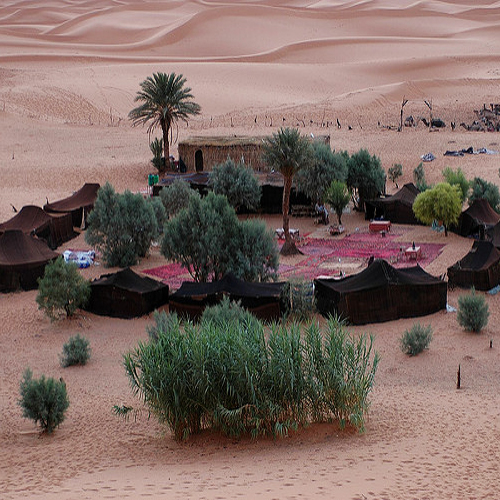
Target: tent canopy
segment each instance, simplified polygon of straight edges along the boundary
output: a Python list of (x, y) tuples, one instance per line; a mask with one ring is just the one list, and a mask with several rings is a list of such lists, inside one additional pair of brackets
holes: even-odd
[(282, 309), (280, 303), (281, 293), (284, 283), (254, 283), (246, 282), (237, 278), (233, 274), (229, 273), (220, 280), (207, 283), (184, 282), (178, 290), (170, 296), (169, 308), (182, 316), (187, 316), (196, 321), (202, 314), (205, 307), (219, 303), (225, 295), (234, 301), (240, 301), (241, 305), (261, 319), (277, 319), (281, 314)]
[(486, 199), (476, 199), (469, 208), (461, 213), (458, 223), (458, 233), (463, 236), (471, 236), (487, 230), (497, 224), (500, 220), (500, 215), (496, 213)]
[(418, 188), (412, 183), (407, 183), (398, 191), (393, 195), (366, 201), (365, 204), (366, 209), (365, 216), (366, 219), (382, 218), (390, 221), (394, 223), (405, 224), (420, 224), (413, 211), (413, 204), (417, 196), (420, 192)]
[(45, 242), (35, 237), (26, 234), (19, 230), (7, 230), (0, 237), (0, 291), (12, 291), (20, 289), (27, 290), (37, 288), (37, 278), (43, 276), (46, 264), (58, 257), (58, 254), (50, 249)]
[(100, 185), (95, 183), (86, 183), (82, 188), (69, 197), (52, 203), (48, 203), (43, 207), (46, 212), (51, 213), (59, 213), (68, 212), (72, 214), (73, 226), (80, 227), (83, 221), (85, 223), (87, 214), (92, 210), (95, 202)]
[(91, 296), (86, 309), (96, 314), (124, 318), (138, 317), (147, 314), (155, 309), (164, 305), (168, 302), (169, 286), (150, 278), (141, 276), (129, 268), (114, 273), (106, 274), (91, 282)]
[(9, 230), (19, 230), (26, 234), (34, 235), (46, 241), (50, 248), (54, 248), (76, 236), (73, 230), (72, 219), (70, 213), (53, 214), (49, 214), (39, 207), (32, 205), (26, 205), (13, 217), (0, 225), (0, 235)]
[(472, 246), (471, 250), (460, 260), (456, 262), (453, 266), (449, 267), (447, 273), (450, 286), (457, 286), (467, 288), (474, 287), (479, 290), (489, 290), (500, 283), (500, 251), (494, 246), (492, 242), (484, 241), (475, 241)]
[(361, 324), (386, 321), (402, 318), (422, 316), (433, 313), (446, 307), (447, 293), (447, 283), (430, 275), (419, 266), (397, 270), (384, 260), (376, 258), (366, 269), (359, 273), (339, 280), (335, 279), (318, 279), (314, 280), (316, 301), (319, 311), (325, 316), (337, 314), (354, 324)]

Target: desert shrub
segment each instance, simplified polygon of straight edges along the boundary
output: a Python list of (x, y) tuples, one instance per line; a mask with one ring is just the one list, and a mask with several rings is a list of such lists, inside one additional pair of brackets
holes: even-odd
[(401, 164), (393, 164), (393, 166), (388, 169), (388, 178), (395, 184), (397, 188), (399, 187), (397, 181), (397, 179), (403, 175), (403, 168)]
[(179, 324), (179, 320), (176, 313), (166, 313), (165, 311), (161, 311), (155, 310), (153, 314), (154, 324), (146, 326), (146, 329), (149, 339), (154, 341), (158, 340), (159, 332), (164, 332), (168, 331), (172, 328), (177, 328)]
[(453, 170), (447, 166), (442, 172), (445, 179), (450, 185), (454, 185), (458, 186), (461, 194), (461, 201), (464, 202), (467, 198), (470, 187), (470, 184), (465, 177), (463, 172), (459, 167), (457, 170)]
[(255, 319), (248, 328), (242, 328), (239, 322), (202, 321), (197, 326), (187, 322), (182, 330), (178, 321), (165, 330), (158, 328), (157, 340), (143, 343), (124, 357), (125, 369), (133, 388), (159, 421), (168, 425), (177, 439), (183, 439), (206, 428), (218, 430), (235, 437), (242, 434), (284, 436), (291, 430), (308, 423), (337, 420), (342, 425), (349, 425), (362, 430), (365, 416), (369, 406), (368, 397), (372, 387), (378, 362), (378, 353), (372, 354), (372, 339), (365, 336), (353, 338), (338, 321), (330, 320), (324, 333), (316, 323), (305, 327), (297, 323), (290, 325), (271, 325), (266, 335), (262, 323)]
[(315, 310), (312, 282), (306, 280), (300, 276), (289, 278), (282, 290), (280, 299), (285, 309), (285, 315), (287, 318), (291, 318), (297, 321), (305, 321), (310, 319)]
[(457, 321), (466, 331), (479, 332), (487, 325), (489, 316), (489, 308), (483, 295), (477, 295), (474, 288), (472, 288), (470, 294), (460, 296), (458, 299)]
[(231, 323), (236, 323), (242, 325), (252, 325), (257, 319), (254, 315), (247, 310), (238, 302), (232, 301), (226, 296), (224, 296), (221, 302), (217, 305), (206, 307), (201, 318), (201, 322), (214, 322), (222, 326)]
[(78, 334), (72, 337), (63, 346), (63, 351), (60, 360), (62, 366), (67, 367), (77, 365), (85, 365), (90, 358), (91, 353), (90, 342), (84, 337), (83, 337)]
[(36, 299), (39, 308), (52, 320), (58, 319), (61, 313), (65, 313), (67, 318), (72, 316), (78, 308), (83, 307), (88, 301), (90, 297), (90, 282), (81, 276), (75, 263), (66, 263), (61, 255), (54, 261), (46, 265), (43, 277), (38, 279), (38, 293)]
[(413, 179), (416, 187), (422, 192), (423, 192), (430, 188), (426, 181), (424, 168), (422, 162), (420, 162), (414, 170), (413, 173)]
[(147, 203), (149, 203), (153, 210), (157, 224), (158, 231), (158, 235), (163, 234), (163, 229), (165, 224), (167, 220), (167, 213), (165, 208), (160, 198), (161, 197), (154, 196), (147, 199)]
[(85, 241), (101, 252), (102, 259), (106, 266), (111, 267), (115, 266), (124, 267), (136, 264), (139, 258), (144, 257), (150, 248), (151, 242), (158, 237), (158, 224), (152, 204), (146, 202), (141, 194), (134, 194), (127, 190), (122, 194), (117, 194), (111, 184), (107, 183), (99, 189), (93, 209), (88, 218), (88, 228), (85, 235)]
[(486, 199), (490, 205), (496, 212), (500, 212), (500, 194), (498, 186), (495, 184), (478, 177), (475, 177), (471, 182), (471, 193), (469, 197), (469, 203), (472, 204), (475, 200), (480, 199)]
[(262, 221), (254, 219), (239, 221), (234, 210), (229, 204), (225, 196), (209, 193), (204, 199), (191, 197), (188, 208), (181, 211), (165, 225), (161, 251), (166, 258), (182, 264), (196, 281), (203, 282), (220, 279), (231, 271), (236, 277), (249, 281), (267, 281), (275, 278), (278, 265), (278, 249), (272, 233)]
[(424, 326), (419, 323), (416, 323), (409, 329), (404, 332), (400, 340), (400, 345), (402, 352), (410, 356), (415, 356), (422, 352), (425, 349), (427, 349), (432, 339), (432, 329), (431, 325)]
[(295, 175), (295, 181), (297, 190), (304, 193), (314, 202), (324, 203), (325, 197), (326, 191), (333, 181), (345, 182), (347, 175), (347, 165), (348, 153), (335, 153), (331, 150), (330, 146), (319, 141), (312, 142), (312, 157), (311, 161), (305, 164)]
[(58, 381), (52, 378), (47, 378), (43, 375), (38, 379), (33, 379), (32, 372), (29, 368), (24, 371), (22, 382), (20, 384), (20, 392), (21, 396), (19, 403), (23, 410), (23, 417), (30, 419), (41, 426), (43, 432), (50, 433), (63, 422), (67, 408), (69, 407), (69, 400), (67, 394), (66, 385), (62, 379)]
[(339, 225), (342, 225), (341, 218), (344, 209), (348, 204), (351, 198), (351, 193), (347, 187), (345, 183), (338, 181), (332, 181), (326, 192), (325, 198), (326, 202), (330, 205), (335, 212), (337, 216)]
[(165, 208), (166, 212), (167, 218), (173, 218), (181, 209), (189, 207), (189, 200), (193, 197), (198, 198), (200, 197), (199, 193), (191, 188), (188, 182), (181, 179), (175, 179), (171, 185), (162, 188), (160, 192), (160, 198)]
[(226, 196), (230, 205), (237, 211), (243, 207), (249, 210), (255, 210), (259, 207), (261, 196), (261, 189), (257, 178), (253, 170), (240, 161), (237, 165), (233, 160), (229, 159), (223, 164), (215, 165), (210, 173), (210, 178), (209, 182), (214, 192), (214, 193)]
[(164, 148), (163, 143), (163, 139), (155, 138), (150, 144), (150, 149), (153, 155), (151, 162), (154, 167), (160, 172), (165, 171), (165, 159), (163, 156), (163, 150)]
[(385, 191), (386, 174), (382, 168), (380, 159), (374, 155), (372, 157), (366, 149), (362, 149), (352, 155), (347, 162), (348, 171), (346, 181), (348, 188), (352, 190), (355, 196), (356, 204), (354, 207), (364, 211), (364, 201), (375, 198)]

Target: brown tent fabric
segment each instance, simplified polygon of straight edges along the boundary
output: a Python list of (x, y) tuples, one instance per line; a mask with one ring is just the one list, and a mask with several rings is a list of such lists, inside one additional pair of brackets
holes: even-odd
[(281, 302), (281, 292), (285, 283), (252, 283), (241, 280), (229, 273), (220, 280), (208, 283), (183, 282), (180, 288), (170, 296), (169, 310), (194, 321), (198, 320), (206, 307), (218, 304), (227, 295), (231, 301), (239, 301), (241, 305), (262, 320), (277, 320), (282, 315), (283, 309)]
[(26, 234), (30, 234), (46, 241), (49, 247), (53, 249), (76, 236), (76, 234), (73, 230), (71, 214), (67, 213), (55, 214), (49, 214), (39, 207), (32, 205), (26, 205), (13, 217), (0, 225), (0, 235), (9, 230), (19, 230)]
[(20, 289), (27, 290), (34, 289), (38, 287), (37, 279), (43, 276), (46, 264), (58, 257), (58, 254), (50, 249), (45, 242), (35, 237), (26, 234), (19, 230), (7, 230), (0, 237), (0, 291), (4, 292), (15, 291)]
[(100, 185), (91, 183), (86, 183), (81, 189), (69, 197), (52, 203), (48, 203), (42, 208), (49, 213), (63, 213), (68, 212), (72, 214), (73, 227), (81, 227), (83, 222), (85, 227), (87, 214), (92, 210), (95, 202)]
[(420, 192), (418, 188), (412, 183), (407, 183), (397, 192), (394, 195), (367, 201), (365, 203), (365, 219), (383, 218), (393, 223), (406, 224), (420, 224), (413, 211), (413, 204), (417, 196)]
[(500, 284), (500, 252), (491, 242), (485, 241), (475, 241), (469, 253), (447, 270), (448, 278), (448, 282), (450, 286), (458, 286), (464, 288), (470, 288), (474, 286), (477, 290), (489, 290)]
[(496, 213), (486, 199), (476, 199), (469, 208), (461, 213), (458, 223), (458, 234), (465, 236), (482, 235), (484, 238), (484, 232), (486, 231), (495, 225), (500, 221), (500, 215)]
[(99, 315), (123, 318), (129, 318), (142, 316), (169, 302), (169, 286), (148, 277), (140, 276), (128, 267), (118, 272), (104, 275), (91, 282), (91, 295), (86, 310)]
[(366, 269), (359, 273), (339, 280), (333, 279), (314, 279), (316, 303), (319, 311), (325, 316), (338, 315), (353, 324), (362, 324), (388, 321), (401, 318), (416, 317), (434, 313), (446, 307), (447, 297), (447, 282), (430, 275), (419, 266), (401, 269), (396, 269), (384, 260), (376, 258)]

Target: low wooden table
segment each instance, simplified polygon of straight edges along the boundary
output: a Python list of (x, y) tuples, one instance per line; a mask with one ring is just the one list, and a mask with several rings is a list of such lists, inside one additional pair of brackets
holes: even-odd
[(391, 222), (389, 221), (371, 221), (369, 225), (369, 231), (372, 232), (380, 232), (384, 231), (389, 232), (391, 227)]
[(409, 246), (405, 251), (405, 257), (409, 260), (417, 260), (422, 257), (421, 256), (421, 247), (417, 246), (413, 248), (413, 246)]
[[(300, 236), (300, 232), (299, 229), (290, 228), (289, 230), (291, 238), (295, 240), (298, 240)], [(278, 228), (274, 231), (278, 237), (278, 239), (284, 239), (285, 237), (285, 233), (283, 228)]]

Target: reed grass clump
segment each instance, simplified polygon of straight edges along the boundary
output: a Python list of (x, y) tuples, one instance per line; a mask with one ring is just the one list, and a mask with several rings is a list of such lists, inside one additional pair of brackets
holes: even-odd
[(174, 317), (162, 322), (167, 328), (156, 328), (156, 339), (141, 343), (124, 357), (125, 369), (134, 391), (161, 423), (167, 424), (177, 440), (183, 439), (204, 429), (213, 429), (230, 436), (249, 434), (253, 437), (265, 435), (283, 436), (300, 426), (315, 422), (336, 421), (363, 430), (365, 416), (369, 406), (368, 397), (372, 387), (378, 362), (378, 353), (372, 353), (372, 339), (365, 336), (354, 338), (345, 329), (342, 323), (333, 319), (328, 322), (325, 332), (316, 324), (274, 324), (267, 328), (257, 320), (243, 324), (237, 321), (203, 321), (196, 325), (189, 323), (183, 325)]

